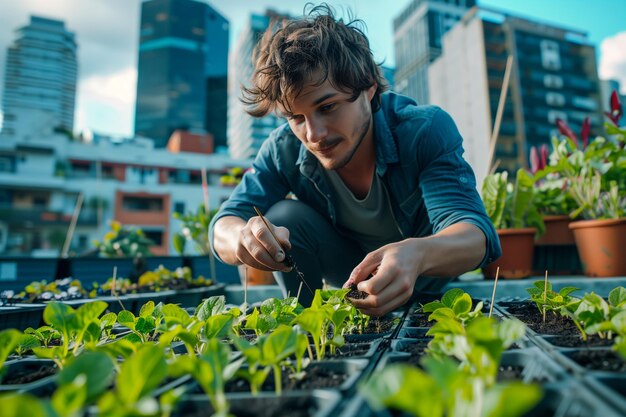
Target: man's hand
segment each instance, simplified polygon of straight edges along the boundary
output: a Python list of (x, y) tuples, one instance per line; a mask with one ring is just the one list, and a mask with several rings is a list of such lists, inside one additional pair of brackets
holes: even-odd
[(216, 251), (225, 262), (236, 264), (242, 263), (261, 270), (278, 270), (286, 272), (292, 270), (283, 263), (286, 256), (283, 249), (287, 250), (291, 248), (288, 229), (268, 223), (278, 240), (274, 238), (260, 217), (256, 216), (251, 218), (246, 222), (238, 217), (228, 216), (218, 220), (215, 226), (215, 243)]
[(477, 226), (467, 223), (456, 223), (442, 230), (435, 235), (422, 238), (411, 238), (384, 246), (368, 254), (364, 259), (353, 271), (344, 288), (356, 283), (358, 289), (369, 294), (365, 299), (351, 300), (355, 306), (367, 315), (380, 316), (406, 303), (412, 294), (416, 279), (421, 275), (450, 277), (455, 276), (477, 267), (486, 254), (486, 237)]
[(343, 287), (348, 287), (353, 284), (357, 284), (357, 289), (369, 294), (365, 299), (351, 299), (352, 303), (365, 314), (372, 316), (381, 316), (406, 303), (412, 294), (415, 282), (420, 272), (421, 256), (420, 239), (406, 239), (406, 240), (386, 245), (368, 254), (360, 264), (355, 267), (348, 280)]

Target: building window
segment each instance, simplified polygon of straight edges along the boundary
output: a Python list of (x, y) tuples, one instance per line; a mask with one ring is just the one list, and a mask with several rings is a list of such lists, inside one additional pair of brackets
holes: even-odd
[(185, 210), (185, 203), (183, 202), (175, 202), (174, 207), (174, 211), (175, 213), (184, 214)]
[(559, 50), (559, 46), (557, 42), (549, 40), (541, 40), (540, 43), (542, 65), (545, 69), (552, 70), (556, 71), (561, 69), (561, 64)]
[(151, 240), (158, 246), (162, 246), (163, 244), (163, 234), (164, 234), (162, 230), (145, 230), (144, 228), (144, 233), (147, 238)]
[(561, 76), (549, 74), (545, 74), (547, 75), (544, 75), (544, 86), (548, 88), (554, 88), (559, 89), (563, 87), (563, 79)]
[(127, 196), (123, 197), (122, 204), (122, 208), (127, 211), (140, 211), (159, 212), (163, 212), (163, 199), (156, 197), (135, 197)]
[(565, 105), (565, 97), (563, 94), (559, 93), (552, 92), (548, 92), (547, 94), (546, 92), (546, 103), (551, 106), (556, 106), (560, 107), (564, 105)]

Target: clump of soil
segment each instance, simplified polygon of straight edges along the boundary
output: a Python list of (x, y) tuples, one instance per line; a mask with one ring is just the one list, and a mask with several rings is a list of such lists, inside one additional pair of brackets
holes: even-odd
[(350, 357), (356, 357), (363, 356), (368, 353), (371, 347), (371, 343), (353, 343), (336, 348), (335, 352), (332, 356), (329, 351), (326, 354), (325, 359), (334, 359), (332, 358), (340, 359)]
[(421, 357), (421, 356), (425, 355), (425, 350), (427, 347), (430, 340), (416, 340), (409, 343), (405, 343), (399, 344), (397, 350), (401, 352), (405, 352), (415, 356)]
[(363, 291), (358, 290), (356, 284), (352, 284), (349, 288), (350, 288), (350, 290), (346, 295), (347, 298), (357, 299), (357, 300), (361, 299), (365, 299), (369, 294)]
[(352, 335), (353, 334), (382, 334), (391, 332), (395, 327), (399, 321), (399, 318), (389, 317), (372, 317), (369, 321), (367, 325), (362, 331), (361, 333), (357, 330), (353, 331)]
[(32, 368), (26, 368), (13, 371), (7, 374), (2, 380), (2, 385), (24, 384), (39, 380), (48, 376), (55, 374), (57, 370), (56, 366), (52, 365), (44, 365), (34, 369)]
[(430, 314), (428, 313), (412, 313), (407, 318), (407, 322), (409, 327), (432, 327), (434, 322), (429, 321), (428, 318)]
[[(314, 398), (310, 396), (303, 396), (294, 398), (286, 397), (256, 398), (240, 399), (231, 403), (230, 414), (240, 417), (306, 417), (317, 414), (319, 407)], [(179, 415), (184, 415), (190, 417), (203, 417), (213, 414), (213, 409), (209, 402), (183, 402), (178, 407)]]
[(572, 320), (557, 313), (548, 311), (546, 314), (546, 319), (544, 323), (543, 319), (543, 315), (534, 303), (528, 301), (526, 302), (506, 304), (505, 307), (508, 312), (518, 318), (526, 324), (533, 330), (541, 334), (568, 335), (580, 335), (578, 329)]
[[(306, 390), (330, 388), (336, 388), (344, 382), (348, 378), (348, 374), (339, 370), (334, 370), (317, 366), (310, 366), (305, 369), (306, 375), (300, 380), (289, 377), (290, 372), (284, 368), (281, 374), (283, 391), (300, 390)], [(250, 386), (247, 380), (241, 378), (237, 378), (228, 382), (225, 387), (225, 392), (250, 392)], [(274, 382), (274, 374), (270, 373), (262, 386), (261, 391), (274, 391), (275, 387)]]
[(581, 347), (585, 348), (592, 347), (608, 347), (613, 345), (614, 340), (610, 340), (606, 338), (601, 338), (595, 335), (588, 335), (586, 342), (581, 338), (579, 334), (575, 336), (563, 336), (553, 337), (546, 340), (551, 344), (560, 347)]
[(587, 369), (598, 371), (604, 371), (620, 373), (626, 372), (626, 361), (623, 360), (610, 350), (582, 350), (571, 354), (571, 358), (576, 362)]

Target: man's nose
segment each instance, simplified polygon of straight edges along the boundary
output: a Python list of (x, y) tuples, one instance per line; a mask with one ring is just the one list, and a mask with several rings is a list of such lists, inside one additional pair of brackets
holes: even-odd
[(306, 125), (306, 137), (308, 142), (317, 142), (326, 137), (327, 133), (327, 129), (324, 123), (320, 120), (310, 119), (312, 120), (307, 120)]

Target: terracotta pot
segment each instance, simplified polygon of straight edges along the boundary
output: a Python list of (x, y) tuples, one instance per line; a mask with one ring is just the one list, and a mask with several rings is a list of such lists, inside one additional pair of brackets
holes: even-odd
[(548, 215), (543, 217), (545, 225), (545, 232), (535, 243), (535, 245), (543, 246), (544, 245), (574, 245), (575, 243), (574, 235), (571, 229), (568, 227), (571, 221), (568, 215)]
[(534, 237), (536, 232), (536, 228), (525, 228), (521, 229), (498, 229), (497, 232), (500, 239), (502, 250), (502, 256), (497, 260), (483, 267), (483, 274), (487, 279), (495, 278), (497, 267), (500, 267), (499, 278), (516, 279), (524, 278), (530, 276), (532, 272), (534, 243)]
[(592, 277), (605, 277), (626, 276), (626, 218), (619, 219), (593, 220), (584, 220), (572, 222), (569, 227), (573, 230), (580, 257), (582, 262), (585, 275)]
[(258, 269), (244, 265), (239, 265), (238, 267), (241, 283), (243, 285), (246, 278), (246, 269), (247, 273), (248, 285), (252, 286), (257, 285), (271, 285), (276, 283), (274, 279), (272, 271), (266, 271)]

